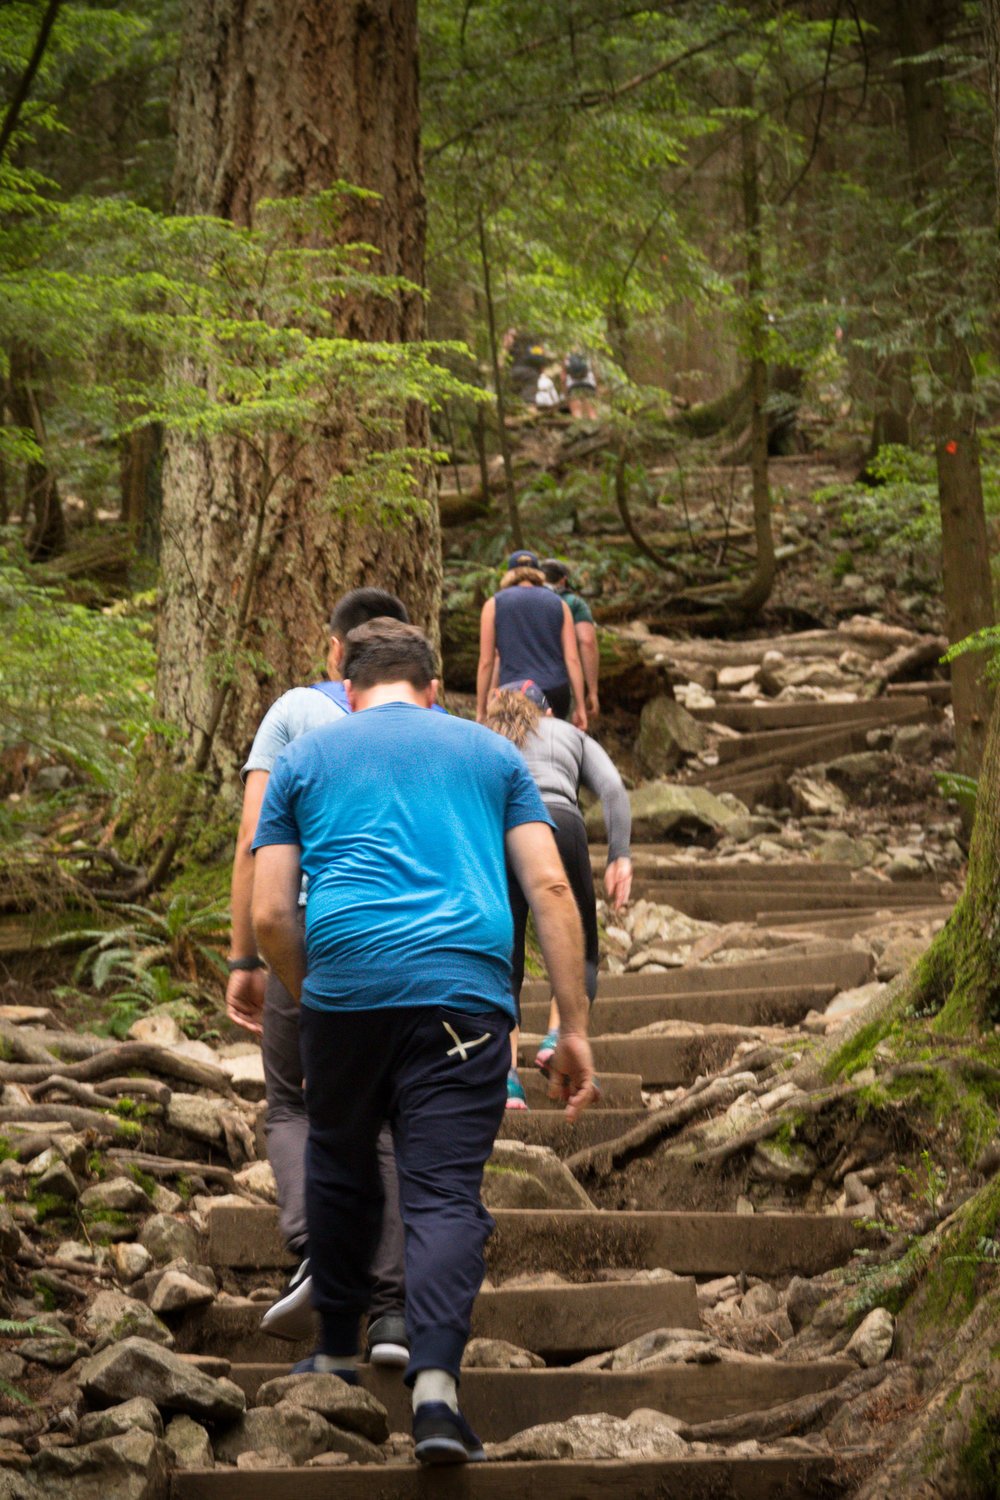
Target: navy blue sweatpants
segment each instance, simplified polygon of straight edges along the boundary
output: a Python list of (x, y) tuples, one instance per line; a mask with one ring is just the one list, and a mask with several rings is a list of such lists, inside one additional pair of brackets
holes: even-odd
[(314, 1302), (322, 1321), (322, 1352), (339, 1357), (357, 1350), (360, 1319), (369, 1305), (370, 1266), (382, 1219), (382, 1200), (376, 1153), (379, 1127), (387, 1119), (394, 1135), (405, 1237), (406, 1320), (411, 1352), (405, 1379), (411, 1385), (421, 1369), (442, 1368), (458, 1378), (473, 1305), (484, 1275), (483, 1249), (494, 1222), (479, 1200), (483, 1170), (504, 1116), (511, 1020), (500, 1011), (472, 1014), (434, 1006), (329, 1012), (302, 1005), (300, 1037), (309, 1128), (306, 1162), (308, 1239)]

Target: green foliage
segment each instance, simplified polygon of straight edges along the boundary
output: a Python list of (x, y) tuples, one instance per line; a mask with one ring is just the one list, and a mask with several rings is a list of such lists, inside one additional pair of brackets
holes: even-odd
[[(14, 1319), (0, 1316), (0, 1338), (20, 1338), (56, 1335), (61, 1331), (35, 1317), (24, 1319)], [(0, 1394), (20, 1405), (33, 1408), (37, 1405), (25, 1392), (5, 1378), (0, 1378)]]
[(70, 765), (110, 790), (128, 763), (130, 750), (154, 725), (151, 694), (155, 668), (154, 652), (145, 623), (118, 607), (97, 611), (68, 602), (62, 589), (43, 583), (15, 548), (0, 546), (0, 630), (5, 642), (0, 667), (0, 748), (26, 743), (39, 755)]

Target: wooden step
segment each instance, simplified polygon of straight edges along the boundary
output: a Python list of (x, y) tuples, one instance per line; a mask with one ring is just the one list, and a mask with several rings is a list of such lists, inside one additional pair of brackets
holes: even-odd
[[(565, 1362), (608, 1350), (658, 1328), (671, 1327), (698, 1329), (700, 1322), (694, 1279), (680, 1276), (669, 1280), (605, 1282), (481, 1291), (474, 1305), (471, 1336), (504, 1340), (543, 1356), (548, 1362)], [(315, 1351), (315, 1338), (298, 1345), (260, 1333), (259, 1323), (267, 1304), (238, 1298), (221, 1300), (188, 1314), (176, 1331), (177, 1351), (215, 1355), (239, 1361), (294, 1361)]]
[[(602, 1101), (601, 1107), (607, 1111), (642, 1111), (642, 1080), (640, 1074), (625, 1074), (604, 1072), (601, 1077)], [(548, 1082), (532, 1065), (521, 1073), (521, 1080), (527, 1099), (530, 1112), (563, 1112), (564, 1104), (548, 1099)], [(543, 1032), (547, 1027), (547, 1006), (542, 1014), (540, 1007), (539, 1018), (543, 1023), (538, 1029)]]
[(839, 726), (847, 720), (869, 721), (867, 727), (872, 727), (876, 722), (897, 723), (903, 715), (917, 708), (928, 715), (933, 711), (930, 701), (921, 695), (907, 694), (902, 703), (888, 699), (858, 700), (851, 702), (819, 701), (717, 704), (713, 707), (692, 709), (693, 717), (705, 722), (715, 722), (743, 732), (826, 725)]
[(888, 921), (905, 919), (920, 923), (947, 920), (954, 908), (950, 902), (929, 908), (920, 907), (901, 911), (897, 909), (875, 908), (847, 910), (838, 909), (810, 912), (775, 912), (762, 915), (757, 924), (771, 932), (782, 932), (792, 935), (797, 931), (807, 931), (811, 934), (834, 939), (844, 939), (873, 930), (883, 929)]
[[(707, 882), (753, 882), (768, 886), (774, 880), (789, 882), (805, 879), (825, 885), (852, 883), (854, 872), (851, 866), (792, 859), (786, 863), (740, 861), (733, 859), (718, 861), (681, 862), (676, 859), (676, 846), (637, 845), (633, 851), (634, 884), (648, 880)], [(605, 852), (592, 846), (592, 863), (596, 872), (603, 872), (606, 856)], [(672, 864), (649, 851), (658, 847), (669, 848), (674, 858)]]
[[(746, 1027), (765, 1024), (796, 1026), (811, 1009), (822, 1009), (839, 992), (836, 984), (761, 988), (737, 990), (675, 992), (667, 995), (604, 995), (602, 987), (590, 1018), (590, 1037), (629, 1032), (661, 1020), (676, 1020), (704, 1024), (724, 1024)], [(530, 1033), (547, 1030), (549, 1008), (547, 1002), (521, 1002), (522, 1027)]]
[[(761, 1410), (792, 1399), (830, 1389), (858, 1369), (854, 1361), (845, 1358), (794, 1363), (763, 1358), (749, 1361), (675, 1365), (640, 1371), (603, 1371), (568, 1369), (517, 1371), (466, 1369), (461, 1376), (462, 1410), (483, 1441), (497, 1442), (536, 1424), (563, 1420), (580, 1413), (605, 1412), (622, 1418), (639, 1408), (659, 1410), (693, 1423)], [(411, 1396), (398, 1374), (365, 1365), (359, 1367), (360, 1382), (388, 1408), (390, 1431), (409, 1431)], [(265, 1381), (289, 1373), (288, 1359), (281, 1363), (234, 1364), (228, 1376), (243, 1389), (251, 1406)]]
[(937, 884), (915, 887), (912, 893), (894, 885), (882, 890), (865, 887), (818, 888), (778, 886), (765, 890), (755, 885), (739, 886), (650, 883), (639, 888), (638, 894), (655, 903), (669, 906), (696, 920), (721, 923), (755, 922), (764, 914), (772, 912), (825, 910), (835, 906), (841, 910), (878, 908), (904, 911), (940, 899), (940, 888)]
[[(665, 995), (680, 992), (714, 992), (726, 989), (741, 990), (767, 986), (784, 987), (830, 983), (841, 989), (852, 988), (866, 982), (874, 967), (871, 955), (844, 945), (837, 949), (825, 944), (819, 951), (777, 955), (770, 958), (728, 964), (724, 963), (683, 966), (666, 972), (613, 975), (600, 974), (598, 997), (608, 998), (617, 995)], [(547, 980), (528, 980), (522, 988), (521, 1003), (548, 999), (551, 991)]]
[[(679, 1274), (709, 1277), (743, 1272), (773, 1280), (796, 1274), (810, 1277), (845, 1261), (870, 1238), (849, 1219), (831, 1215), (631, 1212), (518, 1210), (495, 1210), (493, 1216), (497, 1226), (486, 1251), (489, 1274), (495, 1280), (551, 1269), (578, 1281), (602, 1269), (669, 1269)], [(208, 1263), (221, 1269), (268, 1269), (291, 1264), (279, 1232), (276, 1207), (250, 1205), (237, 1207), (223, 1204), (209, 1211), (205, 1253)]]
[[(560, 1155), (568, 1155), (587, 1146), (614, 1139), (623, 1134), (646, 1117), (646, 1109), (618, 1110), (606, 1107), (603, 1103), (585, 1111), (575, 1122), (568, 1122), (561, 1106), (546, 1110), (506, 1111), (499, 1136), (504, 1140), (515, 1140), (548, 1147)], [(524, 1073), (537, 1071), (531, 1065), (535, 1048), (528, 1046), (529, 1055)]]
[[(660, 1035), (597, 1036), (591, 1041), (594, 1064), (599, 1075), (604, 1071), (641, 1073), (644, 1087), (675, 1087), (692, 1083), (698, 1076), (727, 1066), (740, 1042), (753, 1038), (753, 1034), (745, 1029), (733, 1027), (718, 1031)], [(532, 1067), (538, 1040), (525, 1034), (519, 1047), (519, 1068)]]
[(812, 1500), (846, 1492), (845, 1454), (834, 1457), (793, 1455), (719, 1458), (698, 1455), (683, 1459), (579, 1462), (481, 1463), (422, 1471), (418, 1466), (346, 1465), (334, 1468), (290, 1468), (252, 1471), (228, 1469), (175, 1471), (171, 1477), (170, 1500), (425, 1500), (430, 1492), (444, 1500), (508, 1500), (520, 1496), (550, 1500), (609, 1500), (612, 1496), (634, 1500), (692, 1500), (712, 1496), (734, 1500)]

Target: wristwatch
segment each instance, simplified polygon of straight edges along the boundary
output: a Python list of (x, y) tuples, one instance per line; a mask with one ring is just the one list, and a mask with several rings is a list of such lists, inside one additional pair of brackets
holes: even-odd
[(241, 971), (250, 972), (267, 967), (264, 960), (257, 956), (232, 959), (226, 959), (227, 968), (230, 973)]

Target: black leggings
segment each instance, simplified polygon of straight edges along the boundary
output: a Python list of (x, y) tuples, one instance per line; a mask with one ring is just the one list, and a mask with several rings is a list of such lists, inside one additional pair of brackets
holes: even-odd
[[(545, 804), (556, 826), (553, 834), (580, 913), (584, 936), (585, 960), (585, 983), (588, 999), (592, 1004), (596, 995), (599, 948), (596, 903), (592, 870), (585, 826), (580, 812), (560, 804)], [(514, 924), (514, 939), (512, 959), (512, 991), (520, 1018), (520, 993), (524, 977), (526, 927), (529, 908), (520, 886), (512, 874), (508, 878), (510, 901)]]
[(559, 719), (564, 720), (568, 719), (571, 706), (571, 689), (569, 683), (565, 682), (555, 687), (546, 687), (544, 691), (554, 716)]

